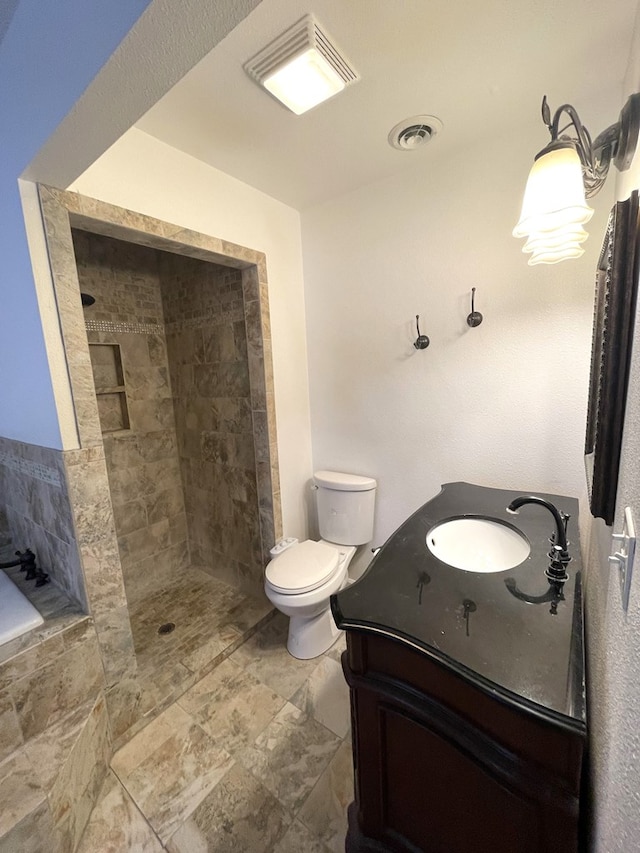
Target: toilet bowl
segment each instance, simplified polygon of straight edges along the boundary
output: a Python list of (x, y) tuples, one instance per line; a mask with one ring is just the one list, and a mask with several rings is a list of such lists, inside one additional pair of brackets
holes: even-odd
[(295, 658), (308, 659), (318, 656), (329, 649), (342, 633), (336, 626), (329, 608), (330, 596), (348, 584), (348, 567), (356, 550), (355, 546), (345, 546), (323, 541), (306, 540), (290, 547), (267, 565), (265, 576), (265, 594), (275, 607), (290, 618), (287, 649)]
[(287, 649), (294, 657), (302, 659), (313, 658), (328, 650), (342, 633), (335, 624), (330, 611), (330, 596), (348, 584), (348, 568), (358, 546), (371, 540), (373, 532), (374, 495), (377, 484), (372, 478), (320, 470), (313, 476), (318, 498), (318, 514), (321, 539), (299, 542), (294, 539), (281, 540), (271, 551), (273, 558), (265, 570), (265, 593), (272, 604), (290, 618)]

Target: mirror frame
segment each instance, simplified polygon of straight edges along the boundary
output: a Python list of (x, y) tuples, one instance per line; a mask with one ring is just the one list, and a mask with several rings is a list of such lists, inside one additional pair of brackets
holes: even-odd
[(638, 192), (634, 191), (628, 200), (616, 203), (611, 212), (597, 269), (585, 451), (586, 458), (591, 514), (604, 520), (610, 526), (614, 519), (618, 477), (637, 301), (640, 246), (638, 213), (639, 209)]

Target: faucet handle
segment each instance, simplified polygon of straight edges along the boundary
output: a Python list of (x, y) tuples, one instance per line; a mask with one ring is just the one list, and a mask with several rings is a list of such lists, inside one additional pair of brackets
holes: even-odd
[(555, 544), (549, 553), (550, 563), (545, 573), (546, 576), (550, 582), (563, 583), (568, 580), (568, 575), (565, 568), (571, 559), (567, 553), (560, 545)]

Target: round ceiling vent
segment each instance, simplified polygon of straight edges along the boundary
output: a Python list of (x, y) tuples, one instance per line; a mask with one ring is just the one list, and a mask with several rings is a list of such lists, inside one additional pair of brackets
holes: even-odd
[(388, 142), (395, 149), (406, 151), (413, 151), (426, 145), (442, 128), (442, 122), (434, 116), (424, 115), (417, 115), (406, 119), (394, 126), (388, 136)]

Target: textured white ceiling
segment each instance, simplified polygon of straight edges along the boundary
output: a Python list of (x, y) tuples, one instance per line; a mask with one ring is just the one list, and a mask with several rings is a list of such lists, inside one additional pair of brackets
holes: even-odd
[[(375, 0), (314, 0), (312, 7), (298, 0), (263, 0), (254, 11), (176, 85), (136, 125), (145, 132), (301, 210), (415, 164), (417, 157), (435, 164), (439, 146), (480, 153), (484, 145), (503, 146), (508, 157), (509, 127), (529, 123), (535, 130), (531, 154), (546, 142), (546, 130), (538, 120), (541, 97), (546, 93), (553, 109), (566, 100), (574, 104), (594, 136), (618, 117), (619, 99), (633, 28), (636, 0), (617, 0), (604, 6), (600, 0)], [(251, 81), (241, 67), (247, 59), (307, 12), (311, 11), (359, 73), (362, 80), (303, 116), (294, 116)], [(442, 132), (429, 146), (414, 152), (394, 151), (386, 142), (390, 128), (405, 117), (424, 113), (435, 115), (445, 124)]]

